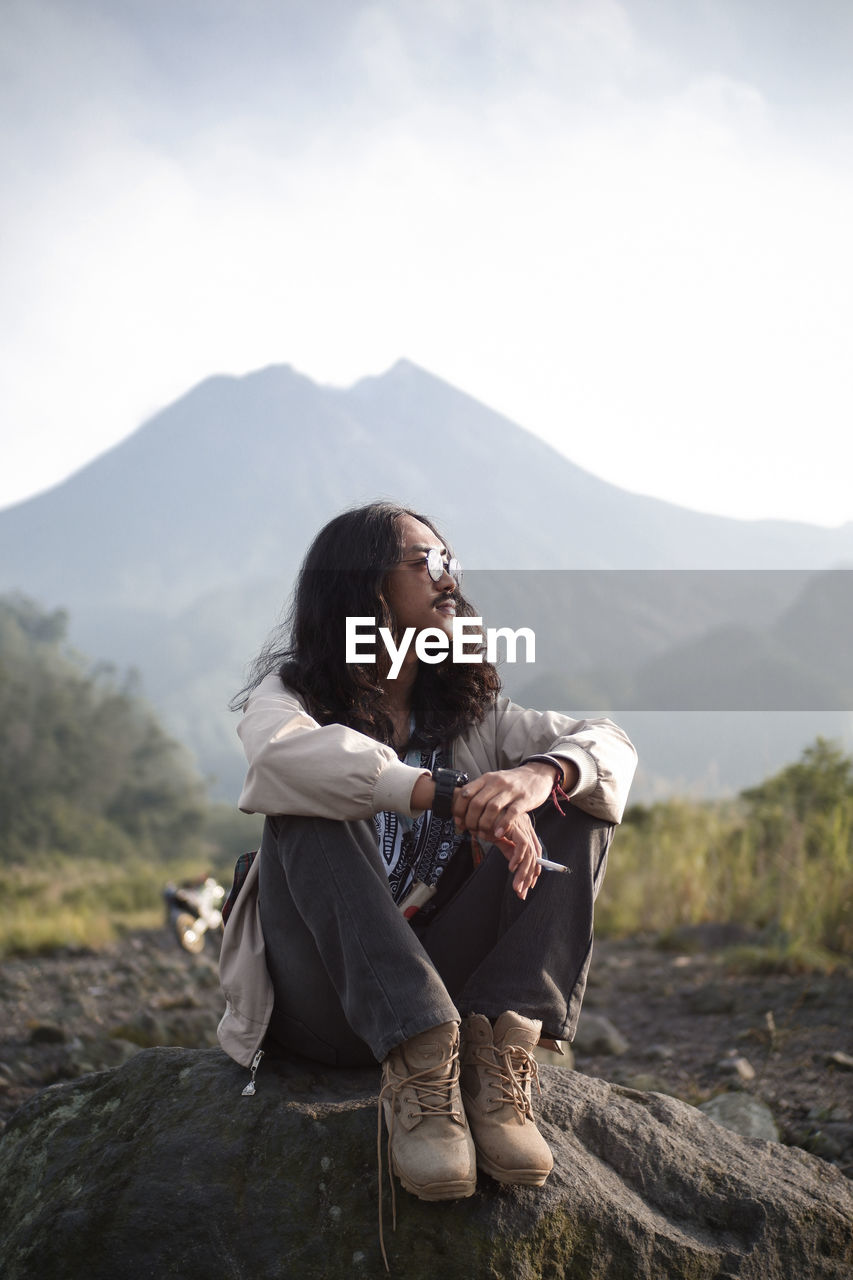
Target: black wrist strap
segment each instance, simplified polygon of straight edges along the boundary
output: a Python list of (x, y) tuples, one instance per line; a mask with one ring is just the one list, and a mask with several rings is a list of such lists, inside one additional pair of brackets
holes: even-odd
[(566, 770), (564, 762), (558, 757), (548, 754), (537, 754), (526, 757), (522, 762), (522, 765), (533, 762), (540, 762), (549, 764), (555, 767), (558, 771), (558, 775), (555, 780), (557, 785), (562, 789), (565, 783), (566, 777)]
[(435, 794), (433, 802), (432, 811), (435, 816), (444, 820), (448, 819), (452, 816), (453, 796), (456, 787), (464, 785), (468, 780), (467, 774), (448, 768), (435, 768), (432, 773), (432, 777), (435, 784)]

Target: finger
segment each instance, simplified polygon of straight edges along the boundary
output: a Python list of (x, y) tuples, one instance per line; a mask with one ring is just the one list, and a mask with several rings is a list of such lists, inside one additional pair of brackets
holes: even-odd
[(513, 884), (514, 890), (520, 898), (525, 899), (530, 889), (534, 887), (537, 881), (538, 877), (534, 875), (529, 876), (523, 876), (519, 881), (517, 877)]
[(495, 842), (497, 846), (507, 861), (509, 871), (514, 872), (517, 866), (517, 851), (512, 844), (506, 845), (499, 842)]
[(469, 822), (475, 822), (480, 829), (487, 830), (494, 835), (504, 832), (510, 824), (506, 816), (506, 808), (509, 798), (502, 792), (484, 792), (475, 798), (469, 811)]
[(526, 881), (523, 880), (517, 883), (514, 880), (513, 885), (514, 890), (519, 898), (523, 901), (526, 899), (530, 886)]
[(484, 783), (484, 776), (469, 783), (454, 792), (452, 809), (454, 820), (464, 828), (472, 828), (472, 804), (483, 789)]
[(467, 806), (467, 801), (462, 795), (461, 791), (457, 788), (453, 794), (451, 809), (454, 820), (458, 822), (463, 819)]
[(478, 796), (489, 784), (490, 775), (486, 774), (466, 784), (456, 792), (456, 795), (466, 802)]
[(531, 860), (527, 851), (519, 851), (518, 854), (510, 864), (509, 870), (515, 872), (513, 881), (514, 887), (518, 890), (529, 886), (531, 873), (532, 869)]
[(482, 788), (475, 791), (466, 787), (458, 794), (458, 802), (454, 809), (454, 813), (459, 815), (460, 819), (468, 829), (474, 829), (481, 825), (480, 818), (486, 803), (487, 795), (483, 793)]
[(533, 877), (533, 873), (535, 865), (528, 856), (518, 857), (516, 865), (516, 879), (518, 879), (519, 883), (528, 884), (532, 883)]
[[(453, 817), (458, 831), (468, 830), (485, 834), (487, 829), (480, 822), (480, 806), (473, 800), (463, 801), (454, 810)], [(491, 833), (486, 837), (491, 839)]]
[(520, 873), (523, 877), (525, 888), (533, 888), (539, 877), (541, 869), (536, 862), (538, 841), (529, 845), (525, 852), (525, 856), (519, 868)]
[(508, 870), (514, 870), (517, 865), (517, 859), (518, 851), (514, 842), (504, 837), (492, 841), (508, 861)]
[(527, 812), (521, 799), (515, 799), (506, 804), (500, 814), (495, 826), (495, 835), (502, 834), (514, 824), (526, 816)]

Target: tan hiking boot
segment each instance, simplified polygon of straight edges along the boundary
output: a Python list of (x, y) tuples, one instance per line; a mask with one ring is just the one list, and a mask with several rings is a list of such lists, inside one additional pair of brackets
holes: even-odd
[(550, 1149), (536, 1126), (532, 1111), (531, 1085), (534, 1081), (538, 1087), (538, 1066), (532, 1054), (541, 1033), (541, 1022), (507, 1011), (498, 1018), (493, 1029), (488, 1018), (477, 1014), (464, 1018), (462, 1025), (462, 1059), (461, 1092), (476, 1148), (479, 1167), (499, 1182), (528, 1185), (543, 1185), (553, 1166), (553, 1158)]
[(461, 1099), (459, 1084), (459, 1028), (457, 1023), (449, 1022), (430, 1029), (400, 1044), (384, 1060), (380, 1102), (383, 1106), (389, 1137), (389, 1163), (405, 1189), (425, 1200), (459, 1199), (471, 1196), (476, 1188), (476, 1154)]

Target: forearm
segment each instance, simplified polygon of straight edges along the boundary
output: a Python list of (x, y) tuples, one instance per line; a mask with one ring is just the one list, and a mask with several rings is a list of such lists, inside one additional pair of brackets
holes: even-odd
[(416, 811), (431, 810), (434, 802), (435, 784), (429, 774), (423, 773), (417, 780), (412, 790), (411, 797), (411, 810)]
[(499, 700), (493, 719), (480, 726), (467, 737), (458, 762), (460, 768), (470, 770), (473, 762), (484, 772), (484, 757), (496, 762), (491, 767), (507, 768), (521, 760), (542, 753), (558, 757), (569, 769), (563, 788), (577, 807), (609, 822), (617, 822), (621, 819), (636, 765), (636, 753), (625, 732), (608, 719), (576, 720), (557, 712), (540, 712), (519, 707), (508, 700)]

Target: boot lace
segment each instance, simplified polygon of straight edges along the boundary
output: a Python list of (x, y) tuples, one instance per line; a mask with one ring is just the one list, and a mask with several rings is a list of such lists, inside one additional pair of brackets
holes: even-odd
[(534, 1119), (531, 1098), (532, 1090), (531, 1085), (535, 1084), (538, 1094), (542, 1096), (537, 1062), (530, 1051), (520, 1046), (510, 1045), (502, 1047), (489, 1046), (487, 1051), (480, 1050), (475, 1055), (477, 1061), (485, 1070), (499, 1089), (499, 1102), (513, 1106), (521, 1119)]
[[(394, 1100), (396, 1095), (411, 1086), (416, 1094), (411, 1104), (417, 1106), (420, 1116), (445, 1115), (463, 1122), (459, 1109), (453, 1105), (453, 1091), (460, 1078), (459, 1044), (451, 1054), (450, 1059), (402, 1078), (390, 1075), (379, 1091), (377, 1121), (377, 1147), (379, 1230), (380, 1247), (386, 1271), (390, 1271), (384, 1240), (383, 1217), (383, 1165), (381, 1149), (383, 1106), (386, 1097), (390, 1097), (387, 1149), (387, 1168), (391, 1191), (392, 1215), (392, 1230), (396, 1232), (396, 1193), (394, 1184), (391, 1148), (396, 1114)], [(416, 1112), (409, 1111), (409, 1118), (415, 1118)]]

